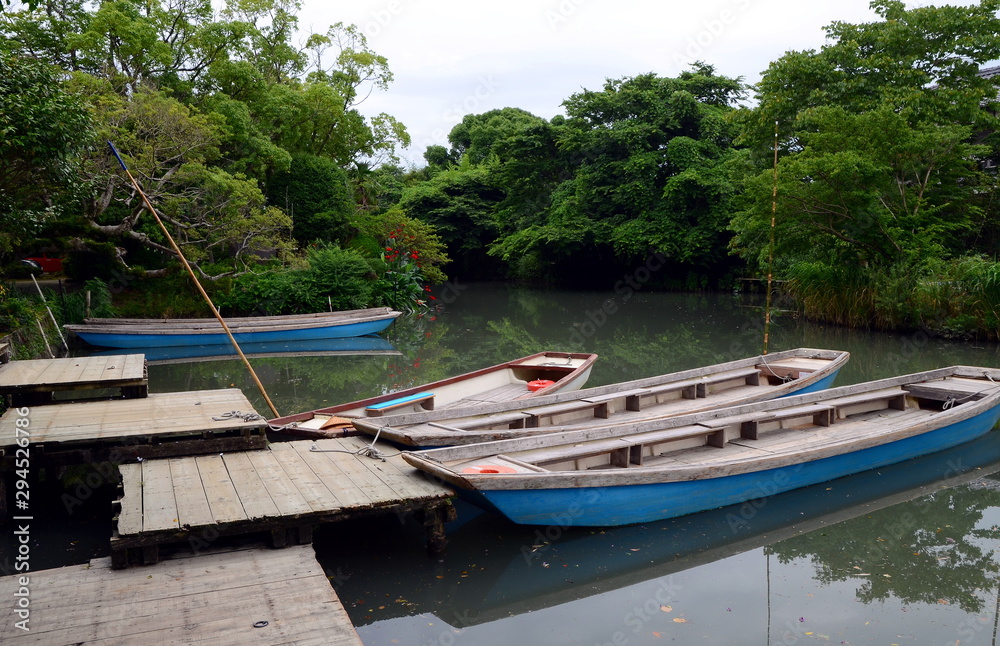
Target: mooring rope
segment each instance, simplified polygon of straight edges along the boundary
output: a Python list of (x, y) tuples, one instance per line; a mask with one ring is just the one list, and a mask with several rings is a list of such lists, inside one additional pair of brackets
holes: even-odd
[(320, 448), (314, 440), (309, 449), (312, 452), (336, 452), (353, 454), (380, 460), (384, 462), (389, 457), (394, 457), (400, 455), (403, 451), (398, 451), (392, 454), (386, 454), (374, 446), (382, 430), (390, 427), (387, 425), (378, 429), (375, 436), (370, 444), (356, 450), (338, 449), (328, 449)]
[(232, 419), (241, 419), (245, 422), (256, 421), (265, 419), (262, 416), (255, 412), (244, 413), (244, 412), (237, 410), (224, 413), (217, 417), (211, 418), (215, 421), (222, 421)]
[(781, 379), (784, 384), (795, 379), (789, 374), (783, 375), (779, 375), (775, 373), (768, 363), (764, 355), (759, 355), (761, 361), (768, 370), (771, 376)]
[(1000, 386), (989, 374), (984, 372), (982, 376), (995, 385), (969, 394), (964, 397), (958, 398), (960, 397), (949, 396), (942, 405), (942, 410), (947, 410), (956, 405), (964, 403), (969, 400), (978, 395), (982, 395), (989, 392), (997, 390)]

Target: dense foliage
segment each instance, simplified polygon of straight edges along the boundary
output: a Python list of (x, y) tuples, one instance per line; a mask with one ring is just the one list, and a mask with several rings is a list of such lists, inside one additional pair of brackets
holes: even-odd
[[(997, 256), (1000, 252), (996, 165), (1000, 157), (998, 75), (981, 73), (1000, 58), (1000, 0), (907, 9), (901, 0), (872, 1), (878, 20), (865, 24), (832, 23), (822, 49), (789, 52), (771, 64), (753, 89), (700, 61), (673, 79), (649, 73), (617, 78), (565, 98), (565, 114), (547, 120), (513, 106), (465, 116), (450, 132), (447, 145), (428, 146), (423, 168), (400, 169), (395, 149), (410, 144), (405, 128), (390, 115), (363, 116), (358, 105), (370, 92), (388, 90), (393, 74), (356, 26), (337, 23), (322, 33), (299, 34), (297, 0), (161, 2), (68, 0), (60, 3), (0, 5), (0, 154), (0, 260), (9, 265), (26, 246), (61, 253), (74, 280), (95, 277), (136, 287), (136, 275), (177, 280), (172, 252), (104, 144), (113, 141), (199, 273), (215, 281), (214, 295), (234, 310), (270, 312), (379, 305), (413, 310), (430, 303), (430, 283), (497, 278), (609, 288), (642, 271), (644, 285), (663, 288), (733, 288), (737, 277), (760, 277), (772, 265), (806, 315), (838, 323), (1000, 336)], [(753, 92), (753, 108), (740, 104)]]

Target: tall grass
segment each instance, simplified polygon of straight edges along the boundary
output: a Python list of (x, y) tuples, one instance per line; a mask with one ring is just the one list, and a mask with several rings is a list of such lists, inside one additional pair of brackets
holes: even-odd
[(784, 289), (807, 319), (855, 328), (901, 331), (923, 329), (940, 336), (988, 339), (1000, 339), (1000, 264), (977, 255), (948, 261), (931, 261), (919, 266), (905, 265), (875, 269), (860, 266), (834, 267), (820, 263), (801, 263), (789, 269)]

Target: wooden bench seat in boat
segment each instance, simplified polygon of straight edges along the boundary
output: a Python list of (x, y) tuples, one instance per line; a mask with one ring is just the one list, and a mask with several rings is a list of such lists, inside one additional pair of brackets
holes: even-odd
[[(766, 411), (742, 417), (740, 423), (740, 438), (754, 440), (758, 439), (761, 424), (785, 421), (798, 418), (811, 417), (813, 425), (820, 426), (830, 426), (836, 418), (834, 406), (825, 404), (814, 404), (773, 411)], [(725, 425), (727, 420), (714, 420), (718, 425)]]
[(706, 436), (709, 445), (721, 448), (725, 444), (724, 428), (696, 424), (690, 426), (647, 432), (626, 437), (586, 441), (571, 445), (565, 445), (519, 452), (509, 457), (529, 464), (542, 465), (582, 459), (603, 454), (610, 454), (610, 462), (613, 467), (641, 466), (644, 446)]
[(1000, 384), (993, 384), (978, 380), (949, 378), (943, 380), (926, 382), (917, 384), (909, 384), (902, 386), (911, 396), (934, 401), (943, 401), (953, 400), (959, 403), (980, 399), (995, 388), (1000, 388)]
[[(458, 422), (451, 425), (451, 428), (461, 431), (488, 428), (502, 425), (506, 425), (508, 429), (517, 429), (529, 426), (528, 421), (531, 416), (527, 413), (522, 411), (515, 411), (509, 413), (493, 414), (467, 421)], [(440, 424), (429, 423), (429, 425), (441, 428)]]
[(906, 391), (898, 389), (890, 390), (883, 390), (838, 398), (831, 402), (836, 410), (836, 419), (843, 419), (851, 415), (882, 409), (906, 410)]
[(433, 410), (433, 403), (434, 393), (427, 392), (423, 392), (382, 402), (368, 406), (365, 410), (367, 416), (376, 417), (383, 416), (386, 412), (400, 407), (417, 404), (420, 404), (423, 409), (428, 410)]
[(707, 396), (707, 390), (708, 386), (726, 382), (732, 380), (743, 379), (745, 384), (755, 386), (760, 384), (759, 377), (760, 379), (761, 370), (755, 367), (734, 371), (725, 372), (719, 374), (697, 379), (697, 397), (702, 398)]

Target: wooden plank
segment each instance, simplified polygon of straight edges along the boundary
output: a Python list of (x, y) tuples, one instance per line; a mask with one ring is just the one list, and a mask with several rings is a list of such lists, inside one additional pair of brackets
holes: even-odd
[(196, 462), (200, 476), (212, 513), (214, 521), (219, 524), (243, 521), (247, 519), (244, 509), (221, 456), (215, 455), (210, 456), (200, 456), (193, 458)]
[(120, 501), (121, 508), (119, 514), (117, 525), (117, 531), (119, 535), (131, 535), (140, 533), (142, 529), (142, 493), (141, 464), (126, 464), (119, 467), (122, 479), (122, 487), (124, 494)]
[(276, 506), (280, 515), (290, 517), (297, 517), (311, 512), (312, 508), (298, 490), (288, 479), (273, 450), (248, 452), (248, 457), (262, 481), (269, 496)]
[(277, 507), (272, 499), (249, 457), (245, 452), (223, 454), (223, 459), (245, 512), (247, 518), (251, 520), (258, 518), (273, 517), (280, 515)]
[(341, 462), (348, 463), (356, 460), (360, 457), (349, 453), (315, 452), (311, 450), (312, 442), (295, 441), (286, 443), (293, 448), (299, 457), (323, 482), (326, 487), (332, 491), (337, 491), (336, 495), (342, 506), (351, 508), (370, 507), (377, 499), (373, 500), (363, 489), (358, 487), (339, 465)]
[[(97, 441), (147, 441), (181, 436), (200, 437), (202, 433), (262, 432), (267, 423), (262, 419), (246, 422), (239, 418), (215, 419), (235, 409), (245, 413), (255, 413), (249, 401), (237, 388), (220, 390), (168, 393), (156, 393), (144, 398), (93, 401), (34, 407), (31, 412), (31, 443), (58, 443), (68, 445), (86, 444)], [(10, 409), (0, 419), (0, 447), (15, 445), (17, 410)]]
[(176, 491), (175, 499), (177, 508), (178, 521), (181, 526), (198, 527), (206, 526), (214, 523), (212, 512), (196, 461), (191, 457), (168, 459), (172, 481)]
[[(395, 495), (377, 476), (359, 462), (370, 458), (342, 453), (320, 453), (335, 462), (338, 468), (344, 475), (350, 483), (364, 494), (371, 503), (380, 503), (387, 499), (391, 499)], [(356, 450), (335, 439), (317, 441), (316, 444), (321, 450), (349, 451)], [(308, 444), (304, 442), (293, 442), (290, 444)]]
[(334, 511), (344, 506), (339, 499), (308, 466), (300, 458), (294, 448), (285, 443), (277, 443), (272, 445), (271, 450), (289, 480), (296, 488), (314, 512)]
[(147, 460), (141, 463), (143, 502), (143, 532), (168, 530), (179, 528), (178, 511), (174, 496), (174, 485), (171, 477), (169, 460)]
[[(244, 550), (200, 555), (192, 558), (176, 559), (133, 570), (115, 571), (108, 568), (106, 559), (96, 559), (91, 565), (32, 572), (31, 632), (20, 631), (11, 620), (0, 624), (0, 641), (31, 645), (70, 644), (80, 643), (123, 646), (140, 643), (225, 645), (326, 644), (337, 646), (362, 646), (346, 613), (309, 546), (294, 546), (281, 550)], [(0, 577), (1, 607), (12, 617), (18, 576)], [(266, 627), (254, 628), (255, 621), (267, 621)]]

